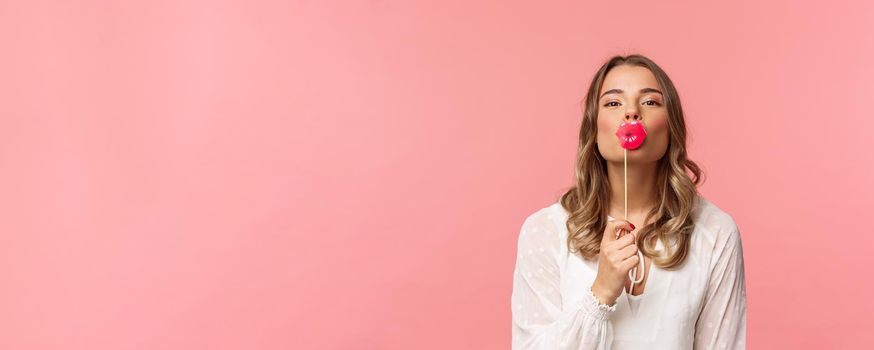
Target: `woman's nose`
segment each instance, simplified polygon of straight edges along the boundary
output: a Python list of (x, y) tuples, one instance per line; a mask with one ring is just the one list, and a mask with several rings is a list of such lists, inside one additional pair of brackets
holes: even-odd
[(640, 120), (640, 118), (639, 114), (635, 113), (628, 113), (625, 115), (625, 119), (629, 121), (635, 121)]

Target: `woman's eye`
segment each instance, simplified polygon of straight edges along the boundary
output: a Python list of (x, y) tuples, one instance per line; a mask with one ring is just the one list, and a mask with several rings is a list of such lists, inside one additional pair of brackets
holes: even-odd
[(616, 101), (609, 101), (611, 102), (607, 102), (604, 106), (610, 106), (608, 107), (618, 106), (618, 102)]
[[(644, 104), (649, 104), (647, 105), (651, 106), (656, 106), (660, 104), (656, 101), (652, 100), (647, 100), (649, 101), (645, 101)], [(650, 104), (647, 103), (652, 103)]]

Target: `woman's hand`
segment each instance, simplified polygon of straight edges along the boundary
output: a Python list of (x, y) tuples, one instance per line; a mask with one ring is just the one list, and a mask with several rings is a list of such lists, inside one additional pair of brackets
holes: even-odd
[(600, 303), (612, 305), (621, 294), (628, 279), (628, 272), (639, 263), (635, 234), (631, 233), (635, 227), (628, 221), (616, 219), (607, 223), (600, 245), (598, 273), (591, 288), (592, 292), (598, 298)]

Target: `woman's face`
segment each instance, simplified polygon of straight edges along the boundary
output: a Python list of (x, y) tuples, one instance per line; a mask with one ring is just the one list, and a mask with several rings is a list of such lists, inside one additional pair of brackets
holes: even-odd
[(615, 134), (623, 120), (628, 122), (639, 120), (648, 134), (639, 148), (627, 150), (629, 162), (656, 162), (666, 153), (669, 138), (668, 121), (668, 114), (659, 85), (653, 73), (647, 67), (620, 65), (611, 69), (606, 75), (599, 94), (597, 121), (597, 148), (606, 161), (623, 162), (623, 149), (618, 138)]

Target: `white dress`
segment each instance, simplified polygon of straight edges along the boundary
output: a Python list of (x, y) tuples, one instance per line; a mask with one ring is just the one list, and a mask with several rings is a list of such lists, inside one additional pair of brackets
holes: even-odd
[[(643, 294), (634, 297), (624, 291), (612, 306), (600, 304), (590, 290), (598, 271), (598, 262), (583, 259), (579, 254), (570, 254), (566, 244), (568, 234), (565, 223), (569, 215), (558, 202), (534, 212), (525, 219), (519, 234), (511, 300), (512, 314), (512, 349), (744, 349), (746, 334), (746, 303), (744, 266), (740, 232), (733, 218), (699, 194), (693, 217), (695, 222), (688, 256), (678, 270), (665, 270), (651, 263)], [(657, 241), (657, 249), (664, 249), (663, 242)]]

